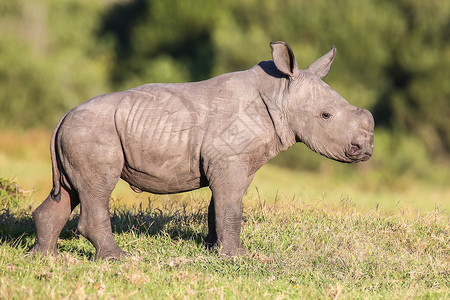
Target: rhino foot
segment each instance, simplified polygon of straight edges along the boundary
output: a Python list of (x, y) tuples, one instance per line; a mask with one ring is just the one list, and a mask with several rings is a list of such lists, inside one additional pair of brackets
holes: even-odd
[(95, 260), (101, 260), (114, 261), (119, 260), (124, 257), (129, 257), (132, 255), (128, 252), (126, 252), (122, 250), (119, 248), (120, 249), (113, 250), (97, 251), (97, 252), (95, 256)]
[(216, 249), (217, 247), (217, 236), (213, 236), (210, 234), (208, 234), (205, 238), (203, 242), (204, 246), (208, 249)]
[(227, 247), (222, 247), (219, 251), (220, 256), (227, 258), (231, 257), (235, 257), (239, 256), (241, 257), (245, 257), (249, 256), (249, 254), (247, 250), (242, 246), (240, 246), (240, 247), (232, 249), (228, 249)]
[(204, 241), (204, 244), (206, 248), (217, 252), (221, 256), (226, 258), (228, 257), (245, 256), (249, 256), (248, 252), (242, 245), (237, 248), (224, 246), (215, 241), (208, 240), (208, 236)]
[(56, 245), (53, 247), (47, 248), (49, 247), (43, 247), (38, 243), (36, 243), (33, 248), (26, 253), (26, 256), (33, 256), (37, 255), (48, 256), (53, 256), (57, 257), (58, 255), (58, 253)]

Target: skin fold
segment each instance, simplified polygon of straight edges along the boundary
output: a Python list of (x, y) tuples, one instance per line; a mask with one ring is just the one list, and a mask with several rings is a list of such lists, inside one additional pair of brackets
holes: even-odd
[(271, 159), (297, 142), (303, 142), (311, 149), (331, 159), (343, 162), (357, 162), (369, 159), (372, 154), (374, 121), (370, 112), (351, 105), (321, 80), (328, 73), (336, 52), (334, 48), (304, 70), (300, 70), (290, 46), (283, 42), (271, 42), (273, 61), (262, 61), (249, 70), (224, 74), (201, 82), (169, 84), (147, 84), (125, 91), (97, 96), (74, 108), (61, 119), (51, 138), (51, 154), (53, 170), (53, 188), (49, 195), (33, 214), (37, 230), (37, 241), (30, 253), (57, 254), (57, 238), (76, 205), (81, 205), (78, 229), (96, 248), (96, 259), (118, 259), (125, 254), (113, 239), (109, 211), (109, 198), (120, 177), (127, 182), (134, 191), (167, 194), (182, 192), (209, 186), (212, 196), (208, 211), (208, 233), (204, 243), (218, 249), (223, 256), (245, 255), (240, 236), (242, 217), (242, 198), (258, 169)]

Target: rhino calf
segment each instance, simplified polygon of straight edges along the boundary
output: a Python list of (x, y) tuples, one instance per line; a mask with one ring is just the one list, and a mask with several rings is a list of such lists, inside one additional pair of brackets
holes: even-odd
[(46, 200), (34, 211), (33, 216), (37, 230), (37, 241), (30, 253), (57, 254), (57, 240), (73, 209), (80, 203), (81, 211), (78, 226), (79, 232), (95, 246), (97, 259), (117, 259), (125, 254), (113, 238), (109, 210), (110, 195), (120, 178), (128, 182), (133, 190), (164, 194), (183, 192), (209, 186), (212, 196), (208, 211), (208, 234), (204, 242), (218, 248), (221, 254), (231, 256), (245, 253), (240, 237), (242, 214), (242, 198), (258, 169), (271, 159), (297, 142), (302, 142), (317, 153), (341, 162), (363, 162), (372, 156), (374, 121), (369, 111), (351, 105), (320, 79), (326, 76), (335, 56), (335, 47), (304, 70), (299, 68), (290, 46), (283, 42), (271, 42), (273, 61), (262, 61), (249, 70), (225, 74), (201, 82), (170, 84), (148, 84), (125, 91), (97, 96), (71, 110), (60, 121), (51, 137), (51, 152), (53, 175), (53, 188)]

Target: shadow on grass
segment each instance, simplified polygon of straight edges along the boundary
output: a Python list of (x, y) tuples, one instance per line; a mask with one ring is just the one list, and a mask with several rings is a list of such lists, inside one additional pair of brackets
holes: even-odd
[[(206, 236), (207, 210), (203, 208), (188, 211), (185, 207), (175, 207), (172, 205), (168, 205), (162, 208), (117, 208), (111, 209), (111, 219), (112, 231), (117, 234), (126, 233), (132, 233), (135, 235), (142, 235), (150, 237), (158, 235), (163, 235), (175, 240), (191, 240), (198, 244), (203, 244), (203, 238)], [(36, 232), (31, 209), (17, 209), (11, 210), (8, 208), (0, 210), (0, 244), (5, 243), (15, 248), (30, 249), (34, 243)], [(60, 235), (60, 239), (67, 240), (74, 239), (78, 239), (80, 235), (77, 229), (79, 217), (79, 213), (73, 213)], [(72, 250), (83, 256), (91, 256), (92, 252), (79, 250)]]

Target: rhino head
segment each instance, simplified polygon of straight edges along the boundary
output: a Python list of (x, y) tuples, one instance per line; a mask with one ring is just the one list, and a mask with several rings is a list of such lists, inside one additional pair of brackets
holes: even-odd
[(297, 142), (304, 142), (311, 150), (331, 159), (343, 162), (356, 162), (368, 160), (372, 154), (374, 146), (374, 119), (369, 111), (350, 104), (322, 80), (327, 74), (335, 56), (336, 51), (334, 47), (326, 54), (310, 65), (304, 70), (300, 69), (289, 45), (283, 42), (271, 42), (273, 60), (278, 70), (282, 72), (288, 79), (283, 98), (283, 110), (288, 126), (294, 135)]

